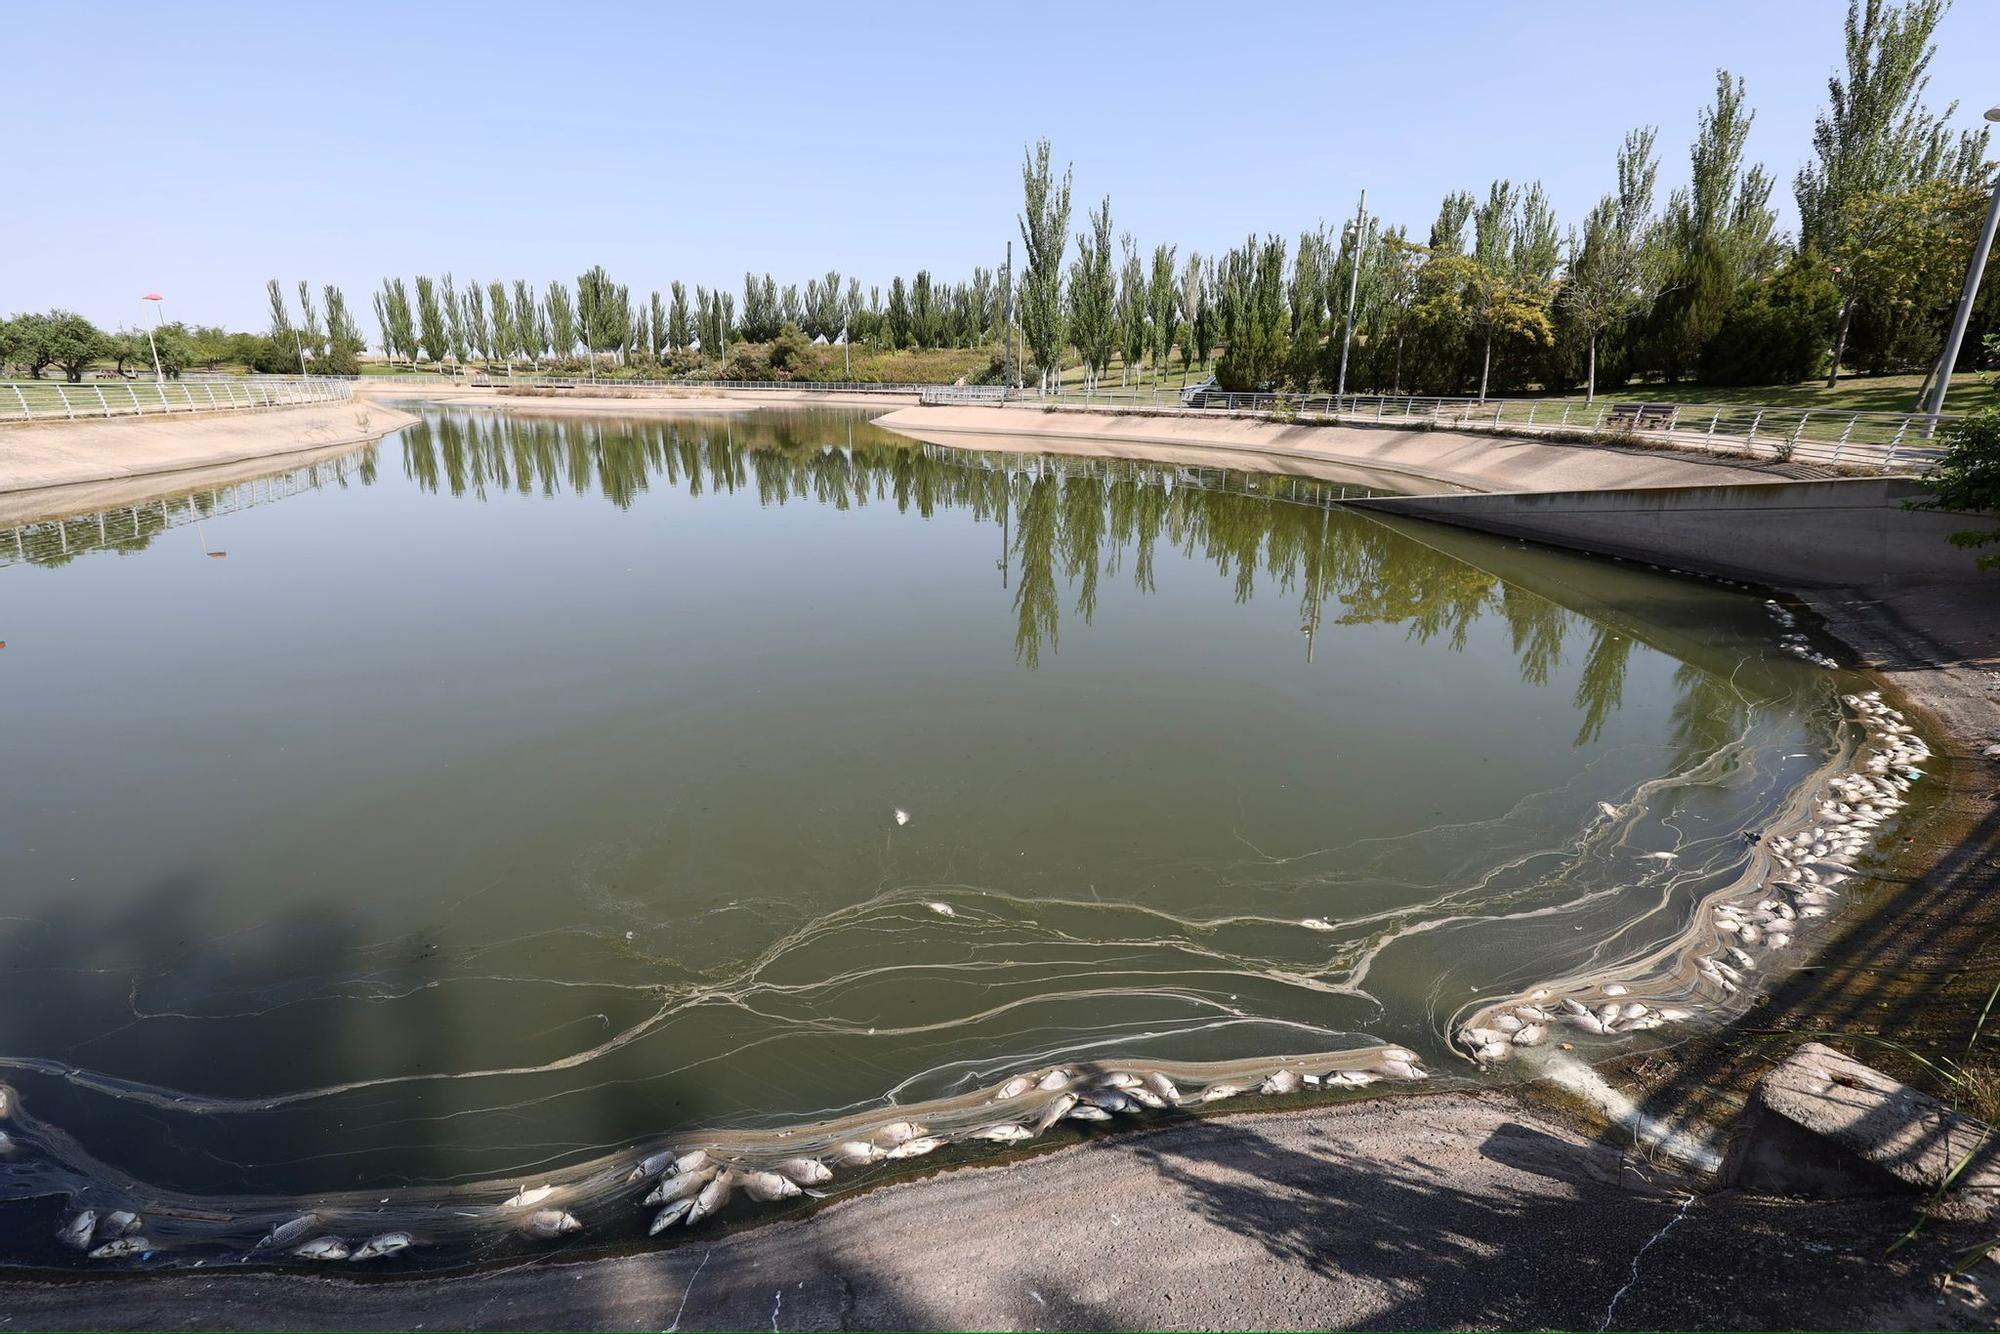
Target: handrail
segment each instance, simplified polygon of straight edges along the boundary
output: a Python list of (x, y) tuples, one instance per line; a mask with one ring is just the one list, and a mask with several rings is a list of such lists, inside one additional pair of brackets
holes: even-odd
[(191, 376), (173, 380), (126, 380), (107, 382), (0, 381), (0, 421), (27, 422), (80, 420), (182, 413), (254, 410), (351, 399), (353, 389), (347, 381), (329, 377), (258, 376), (254, 377)]

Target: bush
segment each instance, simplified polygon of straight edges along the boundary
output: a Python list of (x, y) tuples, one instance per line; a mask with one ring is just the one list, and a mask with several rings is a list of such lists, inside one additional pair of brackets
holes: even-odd
[(1792, 384), (1822, 374), (1840, 307), (1840, 294), (1823, 266), (1810, 254), (1794, 260), (1772, 278), (1741, 293), (1700, 355), (1700, 372), (1704, 382), (1727, 385)]
[[(1933, 471), (1923, 481), (1932, 494), (1929, 499), (1914, 503), (1911, 508), (2000, 516), (2000, 409), (1988, 408), (1952, 423), (1945, 431), (1946, 452)], [(1973, 548), (2000, 543), (2000, 527), (1964, 529), (1949, 535), (1953, 546)], [(1979, 569), (2000, 569), (2000, 552), (1978, 558)]]

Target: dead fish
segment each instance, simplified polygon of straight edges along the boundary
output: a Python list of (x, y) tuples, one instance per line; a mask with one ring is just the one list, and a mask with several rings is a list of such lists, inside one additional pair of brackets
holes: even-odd
[(58, 1238), (63, 1244), (80, 1251), (88, 1251), (96, 1226), (97, 1216), (94, 1210), (84, 1210), (73, 1217), (59, 1232)]
[(1008, 1100), (1020, 1096), (1034, 1086), (1033, 1081), (1026, 1076), (1015, 1076), (1004, 1083), (994, 1094), (994, 1101)]
[(1628, 994), (1628, 989), (1625, 985), (1618, 983), (1609, 983), (1602, 988), (1603, 994), (1609, 997), (1620, 997)]
[(1136, 1076), (1128, 1072), (1112, 1072), (1101, 1077), (1097, 1082), (1097, 1087), (1124, 1090), (1140, 1086), (1142, 1081)]
[(1044, 1091), (1054, 1091), (1066, 1088), (1073, 1078), (1071, 1072), (1066, 1069), (1059, 1067), (1048, 1071), (1037, 1083), (1036, 1087)]
[(1038, 1116), (1034, 1125), (1037, 1134), (1045, 1132), (1058, 1121), (1062, 1119), (1079, 1101), (1075, 1094), (1063, 1093), (1049, 1103)]
[(349, 1257), (350, 1261), (364, 1261), (396, 1254), (413, 1245), (413, 1238), (406, 1232), (394, 1231), (375, 1235), (353, 1251)]
[[(318, 1228), (320, 1221), (316, 1213), (306, 1213), (275, 1227), (257, 1243), (256, 1249), (287, 1246)], [(344, 1258), (345, 1250), (343, 1245), (343, 1256), (334, 1258)]]
[(1678, 853), (1662, 851), (1657, 851), (1642, 855), (1641, 859), (1668, 861), (1677, 859)]
[(1376, 1068), (1381, 1073), (1389, 1077), (1405, 1081), (1425, 1081), (1429, 1076), (1412, 1060), (1406, 1060), (1392, 1057), (1382, 1060)]
[(687, 1225), (692, 1226), (725, 1206), (731, 1197), (736, 1181), (736, 1174), (732, 1171), (723, 1171), (704, 1186), (686, 1216)]
[(825, 1164), (816, 1159), (800, 1157), (786, 1160), (777, 1164), (774, 1170), (801, 1186), (823, 1184), (832, 1180), (833, 1173)]
[(1169, 1105), (1168, 1100), (1146, 1087), (1135, 1087), (1124, 1091), (1129, 1099), (1140, 1106), (1153, 1110), (1165, 1110)]
[(1277, 1095), (1292, 1093), (1298, 1090), (1301, 1082), (1296, 1071), (1280, 1070), (1264, 1080), (1258, 1090), (1260, 1094)]
[(893, 816), (895, 823), (899, 826), (906, 826), (910, 820), (910, 816), (908, 812), (900, 807), (893, 810)]
[(1674, 1008), (1664, 1008), (1657, 1013), (1666, 1022), (1683, 1022), (1693, 1017), (1691, 1012), (1684, 1009)]
[(523, 1228), (532, 1236), (543, 1239), (552, 1239), (582, 1230), (582, 1223), (568, 1212), (556, 1209), (548, 1209), (535, 1212), (527, 1220)]
[(1108, 1113), (1129, 1112), (1133, 1106), (1132, 1101), (1121, 1090), (1105, 1088), (1088, 1091), (1082, 1096), (1085, 1101)]
[(502, 1204), (502, 1208), (525, 1208), (539, 1203), (554, 1193), (555, 1189), (553, 1185), (545, 1184), (535, 1188), (522, 1187)]
[(955, 909), (950, 905), (940, 901), (929, 901), (926, 905), (930, 910), (939, 915), (950, 918), (956, 916)]
[(680, 1221), (692, 1208), (695, 1202), (692, 1198), (683, 1198), (670, 1203), (657, 1214), (650, 1225), (648, 1235), (656, 1235)]
[(1326, 1074), (1323, 1078), (1323, 1083), (1328, 1086), (1363, 1087), (1379, 1081), (1381, 1076), (1364, 1071), (1354, 1070), (1338, 1070)]
[(5, 1117), (10, 1114), (12, 1106), (12, 1090), (0, 1084), (0, 1117)]
[(650, 1155), (643, 1159), (632, 1169), (627, 1178), (628, 1183), (651, 1178), (673, 1167), (676, 1161), (676, 1153), (670, 1149)]
[(114, 1240), (88, 1251), (88, 1259), (99, 1260), (122, 1258), (151, 1250), (151, 1243), (144, 1236), (132, 1236)]
[(1331, 932), (1337, 929), (1334, 924), (1322, 918), (1313, 917), (1301, 920), (1298, 925), (1306, 929), (1319, 932)]
[(1620, 808), (1607, 801), (1599, 800), (1596, 805), (1604, 817), (1608, 819), (1617, 819), (1620, 813)]
[(905, 1141), (887, 1152), (886, 1157), (893, 1160), (913, 1158), (926, 1155), (944, 1146), (947, 1142), (941, 1137), (927, 1135)]
[(758, 1201), (769, 1202), (799, 1196), (800, 1185), (776, 1171), (753, 1171), (742, 1174), (739, 1183), (747, 1195)]
[(1242, 1095), (1246, 1090), (1243, 1085), (1227, 1082), (1220, 1082), (1206, 1086), (1200, 1096), (1200, 1102), (1207, 1103), (1222, 1100)]
[(1525, 1021), (1516, 1015), (1507, 1013), (1502, 1013), (1494, 1016), (1491, 1022), (1491, 1027), (1501, 1033), (1510, 1035), (1518, 1031), (1525, 1025)]
[(675, 1160), (674, 1169), (677, 1173), (689, 1173), (699, 1171), (711, 1165), (714, 1160), (706, 1150), (695, 1150), (681, 1156)]
[(835, 1162), (844, 1166), (866, 1166), (882, 1158), (882, 1150), (874, 1144), (867, 1141), (856, 1140), (839, 1143), (831, 1150), (831, 1155)]
[(1034, 1137), (1034, 1133), (1022, 1125), (1010, 1122), (1005, 1122), (983, 1127), (970, 1132), (967, 1138), (1003, 1144), (1020, 1142)]
[(1524, 1026), (1513, 1034), (1511, 1040), (1515, 1045), (1524, 1046), (1538, 1045), (1546, 1039), (1548, 1029), (1540, 1024), (1530, 1024)]
[(5, 1131), (0, 1131), (0, 1154), (12, 1153), (14, 1147), (14, 1143), (11, 1137)]
[(143, 1216), (131, 1211), (121, 1210), (107, 1215), (103, 1220), (98, 1231), (99, 1236), (107, 1239), (123, 1237), (138, 1232), (143, 1225)]
[(679, 1174), (665, 1179), (646, 1197), (643, 1203), (648, 1206), (666, 1204), (695, 1197), (718, 1173), (717, 1168), (705, 1168), (693, 1173)]
[(1087, 1103), (1081, 1103), (1070, 1108), (1066, 1114), (1069, 1119), (1090, 1122), (1110, 1121), (1113, 1115), (1101, 1107)]
[(917, 1123), (909, 1121), (899, 1121), (883, 1126), (875, 1132), (873, 1137), (876, 1143), (888, 1148), (892, 1148), (900, 1144), (923, 1136), (926, 1132), (924, 1127)]
[(1649, 1009), (1644, 1003), (1633, 1001), (1623, 1006), (1619, 1012), (1622, 1019), (1629, 1020), (1636, 1019), (1644, 1016), (1649, 1013)]
[(337, 1261), (349, 1258), (350, 1252), (348, 1245), (339, 1237), (325, 1236), (310, 1241), (294, 1250), (293, 1254), (307, 1259), (327, 1261)]
[(1487, 1064), (1511, 1058), (1513, 1049), (1510, 1043), (1504, 1040), (1481, 1046), (1474, 1055), (1481, 1064)]
[(1171, 1103), (1177, 1103), (1181, 1097), (1180, 1091), (1171, 1079), (1161, 1072), (1148, 1072), (1144, 1078), (1145, 1085), (1156, 1094)]

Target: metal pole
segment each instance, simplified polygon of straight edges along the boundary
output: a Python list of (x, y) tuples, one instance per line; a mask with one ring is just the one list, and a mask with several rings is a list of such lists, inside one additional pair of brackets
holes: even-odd
[(1350, 271), (1350, 280), (1336, 397), (1344, 396), (1345, 384), (1358, 290), (1358, 275), (1366, 218), (1366, 193), (1363, 189), (1354, 225), (1354, 240)]
[(1003, 271), (1004, 275), (1003, 316), (1002, 333), (1005, 346), (1004, 357), (1004, 387), (1011, 390), (1014, 386), (1013, 354), (1014, 342), (1012, 331), (1012, 297), (1011, 238), (1006, 245), (1006, 259)]
[[(156, 383), (163, 383), (163, 374), (153, 329), (148, 329), (149, 346), (155, 367), (156, 377)], [(160, 312), (163, 302), (155, 298), (153, 302), (156, 315), (156, 326), (160, 324), (162, 318)]]
[[(1927, 411), (1926, 435), (1933, 432), (1943, 409), (1952, 373), (1987, 260), (1995, 238), (1996, 227), (2000, 227), (2000, 183), (1996, 183), (1983, 228), (1969, 264), (1963, 289), (1943, 351)], [(2000, 106), (1986, 113), (1986, 119), (2000, 121)]]

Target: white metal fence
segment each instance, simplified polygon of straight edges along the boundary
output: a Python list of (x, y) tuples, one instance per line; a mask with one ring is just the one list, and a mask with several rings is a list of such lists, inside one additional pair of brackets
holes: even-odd
[(719, 390), (823, 394), (875, 394), (915, 396), (925, 389), (923, 385), (867, 382), (691, 380), (656, 380), (535, 375), (505, 376), (482, 373), (470, 377), (468, 382), (476, 387), (644, 390)]
[(44, 381), (0, 381), (0, 421), (72, 420), (141, 415), (261, 409), (309, 403), (343, 401), (352, 397), (352, 385), (345, 380), (320, 377), (188, 377), (174, 381), (135, 380), (73, 383)]
[(1850, 468), (1922, 468), (1940, 454), (1926, 415), (1734, 404), (1669, 403), (1607, 396), (1589, 402), (1579, 399), (1487, 399), (1392, 396), (1118, 390), (1042, 394), (982, 386), (934, 386), (924, 389), (921, 402), (936, 405), (1018, 405), (1112, 412), (1142, 412), (1201, 417), (1228, 414), (1268, 419), (1568, 436)]

